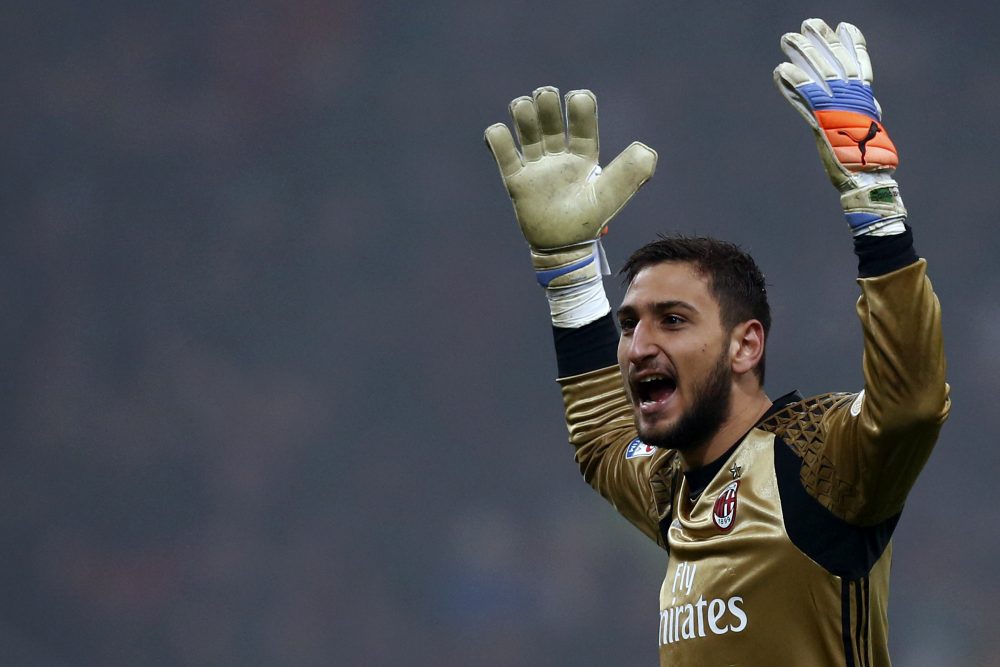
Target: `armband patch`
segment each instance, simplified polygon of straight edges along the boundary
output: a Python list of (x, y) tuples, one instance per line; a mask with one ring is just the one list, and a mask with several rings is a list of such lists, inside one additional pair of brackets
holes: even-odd
[(631, 459), (643, 457), (651, 457), (657, 448), (643, 443), (638, 437), (629, 443), (625, 453), (625, 459)]

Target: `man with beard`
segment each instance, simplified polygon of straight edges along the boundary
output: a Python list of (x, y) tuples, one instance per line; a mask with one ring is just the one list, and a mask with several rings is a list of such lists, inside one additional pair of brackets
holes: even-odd
[(772, 401), (764, 391), (764, 355), (771, 320), (764, 280), (753, 259), (732, 244), (705, 238), (663, 237), (635, 251), (623, 269), (628, 290), (618, 311), (619, 336), (602, 286), (600, 239), (610, 219), (654, 172), (656, 153), (634, 142), (603, 171), (598, 167), (597, 100), (588, 90), (567, 93), (565, 125), (557, 90), (546, 87), (510, 103), (521, 151), (504, 124), (488, 127), (485, 138), (498, 164), (550, 306), (568, 430), (584, 478), (638, 528), (669, 552), (667, 571), (660, 592), (658, 639), (661, 665), (888, 665), (887, 608), (892, 535), (907, 495), (929, 455), (950, 407), (945, 379), (939, 305), (917, 255), (893, 173), (898, 161), (871, 90), (871, 67), (864, 38), (854, 25), (840, 24), (836, 31), (812, 18), (780, 42), (790, 61), (774, 70), (778, 89), (811, 126), (827, 175), (838, 190), (858, 258), (861, 295), (856, 309), (864, 332), (864, 389), (856, 393), (832, 393), (804, 399), (793, 392)]

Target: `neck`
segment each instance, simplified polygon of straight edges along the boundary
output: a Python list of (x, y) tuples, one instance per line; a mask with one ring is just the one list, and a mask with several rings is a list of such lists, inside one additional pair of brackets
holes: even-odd
[(760, 386), (750, 391), (742, 391), (739, 386), (734, 386), (729, 413), (712, 438), (698, 448), (681, 453), (684, 470), (701, 468), (715, 461), (755, 425), (771, 406), (772, 402)]

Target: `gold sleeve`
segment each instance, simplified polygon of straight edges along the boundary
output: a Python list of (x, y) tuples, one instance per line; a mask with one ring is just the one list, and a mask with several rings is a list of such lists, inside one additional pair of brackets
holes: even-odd
[(882, 276), (859, 279), (862, 294), (856, 306), (864, 334), (863, 372), (865, 389), (859, 394), (821, 397), (826, 406), (813, 413), (814, 434), (800, 433), (790, 439), (803, 459), (801, 478), (806, 489), (837, 516), (855, 525), (872, 525), (901, 512), (906, 497), (927, 460), (950, 409), (949, 388), (946, 384), (940, 306), (926, 273), (926, 261), (922, 260)]
[(680, 473), (679, 460), (674, 450), (656, 449), (649, 455), (626, 458), (629, 446), (637, 436), (631, 408), (625, 394), (620, 372), (617, 367), (610, 367), (560, 379), (570, 442), (574, 446), (576, 460), (586, 481), (616, 508), (629, 521), (662, 547), (667, 548), (659, 529), (660, 521), (670, 515), (674, 486)]

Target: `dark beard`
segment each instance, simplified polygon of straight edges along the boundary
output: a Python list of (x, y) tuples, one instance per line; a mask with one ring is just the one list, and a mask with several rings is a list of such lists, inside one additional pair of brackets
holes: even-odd
[(707, 443), (718, 431), (729, 412), (732, 390), (732, 373), (725, 348), (716, 365), (704, 382), (695, 388), (693, 405), (690, 410), (681, 415), (677, 423), (662, 434), (645, 434), (641, 428), (638, 435), (644, 443), (657, 447), (677, 450), (683, 452), (691, 451)]

